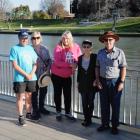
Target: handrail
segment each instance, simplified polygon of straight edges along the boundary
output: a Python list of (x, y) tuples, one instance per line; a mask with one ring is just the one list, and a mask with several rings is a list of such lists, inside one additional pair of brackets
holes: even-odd
[[(135, 70), (127, 70), (127, 74), (125, 82), (125, 86), (123, 92), (121, 100), (120, 118), (120, 122), (127, 125), (134, 126), (138, 128), (140, 125), (140, 107), (139, 103), (140, 95), (140, 72)], [(0, 63), (0, 94), (8, 96), (12, 96), (15, 97), (15, 95), (13, 91), (13, 85), (12, 81), (13, 77), (13, 73), (14, 71), (11, 62), (8, 60), (1, 60)], [(80, 95), (78, 92), (76, 84), (76, 72), (75, 74), (72, 78), (72, 113), (73, 113), (75, 117), (79, 117), (78, 113), (82, 114), (82, 110), (81, 99)], [(54, 105), (53, 94), (53, 89), (52, 82), (48, 87), (48, 93), (45, 102), (47, 105), (55, 107)], [(100, 118), (100, 104), (99, 95), (97, 92), (95, 99), (95, 107), (94, 111), (93, 116), (96, 117)], [(4, 55), (0, 55), (1, 57)], [(5, 54), (4, 57), (6, 57)], [(135, 72), (135, 77), (134, 75)], [(64, 108), (64, 103), (63, 106)]]
[[(137, 69), (133, 67), (127, 67), (127, 71), (128, 70), (132, 72), (136, 72), (136, 73), (140, 72), (140, 69)], [(5, 54), (0, 54), (0, 57), (9, 58), (9, 55)]]
[(0, 54), (0, 57), (6, 57), (6, 58), (10, 56), (6, 54)]

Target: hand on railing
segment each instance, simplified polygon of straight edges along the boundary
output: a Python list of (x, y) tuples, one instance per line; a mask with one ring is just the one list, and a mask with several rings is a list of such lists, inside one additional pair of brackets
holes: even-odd
[(69, 65), (72, 67), (72, 73), (74, 73), (76, 71), (77, 65), (76, 63), (73, 63)]

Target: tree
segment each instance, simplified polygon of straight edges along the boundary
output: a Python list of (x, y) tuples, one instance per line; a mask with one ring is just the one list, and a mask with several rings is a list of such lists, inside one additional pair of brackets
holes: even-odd
[(130, 8), (129, 8), (132, 13), (131, 17), (132, 16), (136, 16), (140, 15), (140, 2), (134, 0), (130, 0), (129, 5), (130, 3)]
[(23, 6), (25, 5), (20, 5), (20, 6), (13, 9), (12, 10), (12, 18), (15, 19), (30, 19), (31, 15), (31, 13), (28, 5)]
[(50, 17), (47, 12), (41, 11), (34, 11), (33, 14), (33, 19), (50, 19)]
[(84, 1), (86, 0), (81, 0), (81, 2), (79, 4), (79, 14), (83, 17), (87, 17), (90, 13), (90, 7), (89, 9), (90, 5), (89, 0)]
[(6, 20), (7, 18), (7, 14), (6, 13), (10, 11), (10, 5), (9, 0), (0, 0), (0, 19), (2, 20)]
[(68, 15), (68, 13), (64, 8), (63, 4), (62, 4), (61, 0), (43, 0), (41, 6), (42, 4), (42, 9), (48, 12), (48, 15), (49, 13), (52, 17), (53, 18), (58, 18), (56, 17), (62, 18)]
[(79, 0), (74, 0), (73, 3), (74, 10), (76, 11), (76, 15), (79, 15), (79, 13), (81, 17), (90, 17), (88, 16), (93, 17), (90, 15), (95, 15), (97, 11), (97, 5), (96, 7), (98, 0), (81, 0), (77, 1)]
[(78, 6), (79, 0), (73, 0), (71, 7), (72, 5), (72, 13), (75, 13), (75, 16), (79, 15), (78, 14)]

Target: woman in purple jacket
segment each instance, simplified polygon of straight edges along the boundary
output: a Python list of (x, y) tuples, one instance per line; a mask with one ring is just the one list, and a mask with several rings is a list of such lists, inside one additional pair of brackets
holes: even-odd
[[(41, 44), (42, 40), (42, 37), (40, 32), (33, 32), (31, 36), (31, 39), (32, 45), (38, 56), (37, 63), (37, 68), (36, 72), (37, 78), (38, 80), (39, 78), (44, 72), (48, 71), (49, 74), (50, 70), (51, 62), (49, 51), (48, 48)], [(39, 114), (48, 115), (50, 112), (45, 108), (45, 104), (44, 104), (47, 93), (47, 86), (41, 87), (38, 86), (38, 81), (36, 84), (36, 92), (33, 92), (32, 97), (32, 109), (33, 107), (32, 118), (33, 120), (37, 120), (42, 116)]]

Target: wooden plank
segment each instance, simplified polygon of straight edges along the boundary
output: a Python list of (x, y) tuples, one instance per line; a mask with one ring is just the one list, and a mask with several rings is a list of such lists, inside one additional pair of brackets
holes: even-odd
[(85, 139), (91, 140), (95, 139), (96, 140), (112, 140), (110, 139), (116, 140), (120, 139), (127, 140), (139, 140), (140, 135), (140, 131), (139, 129), (135, 129), (135, 131), (130, 131), (134, 128), (123, 126), (120, 127), (120, 135), (116, 136), (110, 134), (110, 131), (101, 133), (98, 133), (96, 130), (99, 125), (99, 120), (93, 119), (94, 123), (93, 122), (92, 126), (86, 128), (86, 127), (81, 126), (81, 120), (76, 120), (78, 121), (74, 122), (67, 120), (64, 115), (62, 121), (63, 122), (58, 122), (55, 117), (55, 113), (51, 112), (51, 114), (47, 116), (42, 115), (41, 120), (37, 123), (27, 121), (27, 126), (25, 127), (21, 127), (17, 125), (16, 124), (17, 120), (16, 105), (15, 103), (2, 100), (0, 100), (0, 140), (87, 140)]

